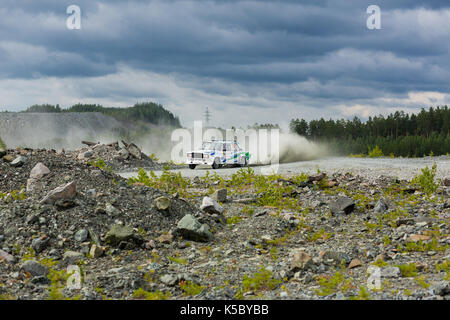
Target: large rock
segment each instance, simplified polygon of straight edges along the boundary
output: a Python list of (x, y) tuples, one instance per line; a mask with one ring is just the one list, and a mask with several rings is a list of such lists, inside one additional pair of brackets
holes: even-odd
[(353, 199), (348, 197), (341, 197), (336, 200), (332, 202), (331, 201), (330, 207), (331, 213), (336, 214), (342, 212), (349, 214), (355, 209), (355, 203)]
[(376, 204), (374, 208), (374, 211), (378, 213), (382, 213), (385, 212), (388, 208), (386, 201), (382, 198), (380, 198)]
[(184, 239), (191, 240), (201, 242), (206, 242), (212, 239), (212, 235), (208, 228), (207, 224), (200, 224), (192, 215), (188, 214), (181, 219), (178, 223), (177, 227), (177, 231)]
[(110, 244), (114, 246), (120, 245), (122, 242), (131, 243), (135, 243), (137, 244), (142, 242), (142, 240), (140, 236), (134, 232), (133, 228), (129, 226), (124, 226), (117, 224), (111, 227), (111, 228), (105, 236), (105, 241)]
[(13, 256), (6, 252), (0, 249), (0, 261), (4, 260), (9, 263), (14, 263), (16, 260)]
[(124, 145), (126, 149), (129, 153), (129, 154), (135, 158), (140, 159), (142, 159), (142, 153), (140, 149), (133, 143), (129, 144), (122, 140), (122, 142)]
[(203, 199), (202, 205), (201, 205), (200, 209), (208, 213), (215, 214), (223, 214), (221, 213), (225, 210), (217, 203), (217, 201), (209, 197), (205, 196)]
[(57, 201), (63, 199), (73, 199), (75, 196), (77, 191), (76, 190), (76, 183), (77, 182), (73, 181), (65, 185), (57, 187), (46, 195), (40, 202), (42, 204), (53, 204)]
[(39, 253), (43, 251), (49, 244), (50, 238), (46, 236), (41, 236), (43, 237), (36, 238), (32, 240), (31, 246), (33, 250), (37, 253)]
[(28, 260), (23, 263), (22, 268), (25, 271), (29, 273), (34, 277), (46, 276), (48, 274), (48, 270), (47, 268), (36, 261), (34, 260)]
[(39, 162), (33, 168), (30, 173), (30, 178), (33, 179), (39, 179), (50, 173), (50, 171), (43, 163)]
[(291, 263), (291, 269), (294, 273), (295, 272), (309, 268), (312, 264), (312, 259), (310, 255), (302, 249), (298, 249), (294, 251), (293, 257)]
[(167, 210), (170, 206), (171, 202), (169, 198), (165, 196), (161, 196), (156, 199), (155, 200), (156, 207), (160, 210)]
[(11, 163), (13, 160), (14, 162), (15, 157), (12, 155), (6, 154), (8, 155), (4, 155), (2, 159), (6, 162)]
[(10, 164), (11, 166), (15, 167), (19, 167), (24, 165), (27, 160), (27, 157), (23, 156), (19, 156), (13, 160)]

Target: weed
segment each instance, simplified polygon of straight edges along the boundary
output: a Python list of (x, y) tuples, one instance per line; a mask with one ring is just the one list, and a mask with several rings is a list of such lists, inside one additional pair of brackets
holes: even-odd
[(259, 271), (254, 273), (252, 277), (245, 275), (242, 282), (242, 288), (238, 291), (237, 297), (241, 297), (244, 292), (254, 291), (273, 290), (281, 283), (281, 281), (273, 278), (273, 273), (265, 268), (264, 266), (260, 266)]
[(170, 298), (172, 293), (168, 292), (164, 293), (160, 291), (150, 292), (143, 290), (145, 289), (139, 288), (132, 293), (132, 297), (136, 299), (155, 300), (166, 300)]
[(382, 151), (377, 144), (371, 151), (369, 146), (368, 157), (371, 158), (376, 158), (384, 156)]
[(428, 289), (430, 286), (430, 284), (425, 281), (425, 277), (422, 275), (423, 276), (419, 276), (415, 277), (415, 282), (421, 286), (423, 288)]
[(183, 258), (175, 258), (171, 256), (167, 257), (173, 262), (178, 263), (176, 264), (181, 264), (185, 265), (187, 264), (187, 260)]
[(359, 295), (357, 296), (353, 296), (348, 299), (352, 300), (369, 300), (371, 299), (370, 295), (365, 286), (361, 286), (359, 291)]
[(430, 195), (436, 191), (439, 186), (439, 183), (435, 181), (437, 166), (435, 162), (430, 170), (427, 165), (427, 167), (421, 169), (422, 173), (423, 174), (417, 175), (411, 180), (411, 184), (415, 184), (419, 185), (424, 192), (428, 195)]
[(342, 291), (344, 293), (351, 288), (352, 284), (350, 279), (345, 279), (345, 276), (338, 271), (332, 276), (317, 276), (317, 280), (320, 286), (320, 289), (316, 289), (316, 294), (320, 296), (327, 296), (338, 291)]
[(413, 263), (408, 263), (410, 264), (397, 265), (397, 266), (400, 270), (401, 273), (403, 277), (413, 277), (417, 276), (418, 272), (416, 265)]
[(184, 296), (195, 296), (201, 293), (205, 287), (205, 286), (198, 285), (191, 281), (181, 281), (180, 284), (179, 284)]

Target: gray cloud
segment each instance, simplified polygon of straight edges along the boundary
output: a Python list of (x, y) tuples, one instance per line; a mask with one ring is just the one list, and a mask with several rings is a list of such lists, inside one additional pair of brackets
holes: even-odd
[[(419, 104), (434, 100), (416, 100), (408, 98), (411, 92), (434, 92), (444, 94), (450, 93), (450, 11), (448, 1), (392, 1), (382, 0), (371, 3), (367, 1), (211, 1), (104, 1), (80, 0), (75, 2), (82, 8), (82, 30), (66, 30), (66, 7), (76, 1), (59, 1), (3, 0), (0, 10), (0, 85), (5, 85), (8, 80), (35, 86), (33, 79), (45, 79), (73, 85), (67, 98), (60, 97), (66, 102), (89, 99), (122, 105), (141, 99), (153, 99), (183, 113), (182, 92), (189, 97), (190, 108), (194, 108), (196, 96), (198, 100), (197, 109), (211, 97), (219, 113), (244, 108), (255, 110), (274, 107), (278, 104), (294, 111), (298, 105), (298, 116), (306, 116), (304, 110), (314, 109), (316, 115), (348, 115), (341, 108), (359, 106), (350, 110), (389, 110), (394, 102), (401, 106), (418, 108)], [(368, 4), (378, 4), (382, 11), (382, 29), (373, 31), (366, 29), (367, 9)], [(122, 70), (134, 70), (151, 82), (150, 86), (124, 85), (119, 81), (129, 81)], [(176, 85), (176, 92), (155, 90), (155, 77)], [(27, 100), (5, 99), (10, 107), (23, 109), (34, 95), (28, 95)], [(76, 79), (97, 81), (95, 86), (84, 89)], [(97, 79), (105, 80), (105, 85), (98, 84)], [(256, 111), (251, 117), (261, 117)], [(36, 101), (43, 98), (35, 94)]]

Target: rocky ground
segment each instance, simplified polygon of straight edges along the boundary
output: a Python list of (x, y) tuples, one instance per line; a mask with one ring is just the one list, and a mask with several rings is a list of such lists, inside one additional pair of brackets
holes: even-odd
[(0, 299), (415, 299), (450, 299), (450, 183), (449, 179), (433, 180), (433, 170), (412, 182), (385, 176), (369, 179), (357, 175), (336, 173), (329, 176), (325, 173), (260, 176), (250, 168), (242, 169), (229, 177), (208, 174), (202, 177), (189, 178), (167, 171), (156, 177), (142, 172), (129, 182), (112, 171), (141, 166), (131, 150), (127, 150), (130, 167), (121, 167), (119, 158), (127, 154), (122, 148), (95, 144), (75, 152), (56, 153), (50, 150), (8, 150), (0, 163)]

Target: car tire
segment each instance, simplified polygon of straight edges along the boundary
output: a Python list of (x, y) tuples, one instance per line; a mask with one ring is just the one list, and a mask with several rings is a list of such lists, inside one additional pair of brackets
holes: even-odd
[(196, 167), (196, 165), (194, 164), (189, 164), (189, 168), (191, 169), (195, 169)]
[(240, 166), (242, 167), (246, 167), (247, 165), (247, 157), (243, 157), (244, 159), (245, 160), (241, 161)]
[(218, 169), (220, 166), (219, 158), (215, 158), (213, 165), (212, 163), (212, 168), (214, 169)]

